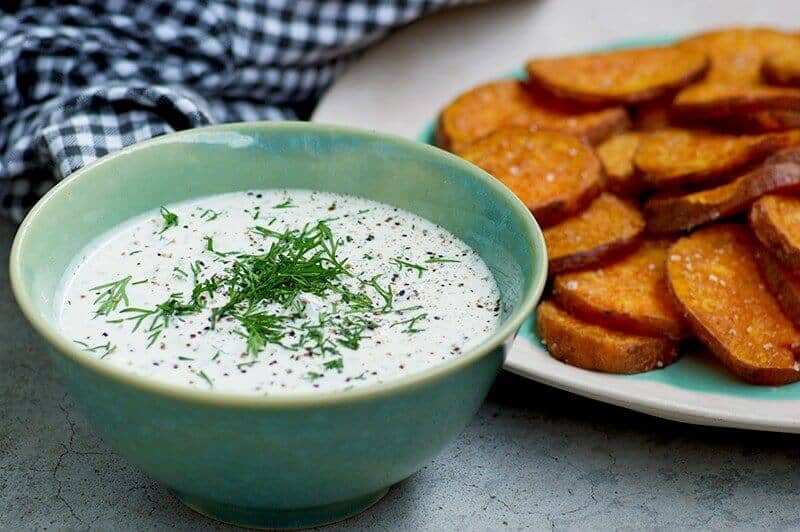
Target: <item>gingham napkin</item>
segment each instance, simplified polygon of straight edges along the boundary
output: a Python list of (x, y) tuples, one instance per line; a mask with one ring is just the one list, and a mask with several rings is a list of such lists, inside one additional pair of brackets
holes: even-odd
[(466, 2), (459, 0), (85, 0), (69, 2), (23, 0), (0, 14), (0, 210), (19, 221), (31, 205), (56, 181), (105, 154), (135, 142), (172, 131), (221, 122), (305, 118), (324, 89), (359, 51), (394, 28), (443, 6)]

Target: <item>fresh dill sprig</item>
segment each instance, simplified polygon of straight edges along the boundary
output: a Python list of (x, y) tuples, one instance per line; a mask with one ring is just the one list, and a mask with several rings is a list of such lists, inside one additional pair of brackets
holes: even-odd
[(459, 263), (460, 261), (455, 259), (439, 258), (430, 258), (425, 261), (425, 263)]
[(292, 198), (289, 198), (283, 202), (273, 206), (272, 208), (275, 209), (280, 209), (293, 208), (297, 206), (292, 203)]
[(208, 377), (204, 371), (201, 370), (197, 372), (197, 375), (204, 379), (208, 384), (211, 387), (213, 387), (213, 381)]
[(404, 320), (392, 323), (390, 326), (390, 328), (401, 325), (407, 326), (402, 331), (407, 333), (412, 334), (424, 331), (425, 329), (416, 328), (415, 326), (419, 321), (427, 319), (427, 313), (421, 313), (411, 318)]
[(84, 351), (87, 351), (91, 353), (102, 353), (99, 358), (105, 358), (112, 353), (113, 353), (117, 346), (109, 342), (91, 347), (86, 342), (82, 342), (79, 340), (72, 340), (77, 344), (82, 347)]
[(416, 264), (397, 258), (393, 258), (389, 261), (398, 266), (399, 270), (408, 269), (412, 269), (418, 271), (418, 277), (421, 278), (424, 272), (429, 268)]
[(207, 221), (212, 221), (216, 219), (221, 213), (221, 212), (214, 211), (213, 209), (206, 209), (199, 217)]
[(169, 229), (178, 225), (179, 221), (178, 216), (174, 213), (170, 211), (165, 207), (161, 205), (160, 212), (163, 219), (163, 226), (159, 234), (163, 233)]
[(107, 315), (114, 311), (118, 307), (121, 302), (127, 306), (129, 302), (126, 291), (128, 284), (132, 278), (130, 275), (122, 279), (103, 284), (90, 288), (91, 291), (102, 291), (97, 297), (93, 303), (98, 306), (95, 310), (95, 316)]
[(326, 361), (323, 365), (325, 369), (342, 369), (343, 367), (343, 358), (339, 357), (332, 360)]
[(100, 345), (94, 346), (89, 346), (89, 344), (79, 340), (74, 340), (75, 343), (81, 346), (84, 351), (95, 353), (102, 352), (100, 359), (104, 358), (116, 350), (116, 345), (110, 343), (110, 341)]

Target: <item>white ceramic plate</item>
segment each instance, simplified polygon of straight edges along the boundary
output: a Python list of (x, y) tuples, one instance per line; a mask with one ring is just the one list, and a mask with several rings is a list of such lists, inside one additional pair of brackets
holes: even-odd
[[(680, 35), (716, 26), (740, 24), (786, 27), (786, 21), (800, 21), (800, 1), (762, 1), (757, 3), (741, 0), (678, 2), (606, 0), (551, 0), (503, 2), (462, 8), (434, 16), (414, 24), (393, 35), (350, 68), (322, 100), (311, 120), (355, 126), (423, 139), (438, 110), (460, 92), (481, 81), (501, 77), (518, 69), (529, 56), (568, 53), (622, 44), (643, 43), (663, 40), (665, 35)], [(616, 376), (586, 371), (555, 361), (543, 350), (528, 321), (504, 365), (506, 369), (519, 375), (591, 398), (673, 420), (709, 425), (800, 433), (800, 383), (779, 388), (750, 386), (731, 378), (715, 361), (697, 357), (685, 357), (666, 369), (635, 376)]]

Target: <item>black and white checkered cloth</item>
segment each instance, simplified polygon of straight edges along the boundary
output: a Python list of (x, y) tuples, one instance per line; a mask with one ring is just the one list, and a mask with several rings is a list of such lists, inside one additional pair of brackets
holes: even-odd
[(135, 142), (172, 131), (222, 122), (305, 118), (325, 88), (358, 52), (393, 28), (446, 5), (466, 2), (459, 0), (75, 0), (71, 2), (23, 0), (0, 13), (0, 209), (15, 220), (21, 219), (33, 203), (56, 181), (105, 154)]

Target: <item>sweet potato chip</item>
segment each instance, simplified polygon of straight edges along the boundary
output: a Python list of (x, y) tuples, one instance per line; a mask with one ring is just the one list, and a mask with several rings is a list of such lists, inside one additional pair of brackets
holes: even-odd
[(800, 365), (795, 357), (800, 351), (800, 333), (783, 313), (778, 304), (765, 285), (754, 256), (757, 242), (745, 225), (716, 225), (697, 232), (680, 240), (670, 249), (667, 264), (667, 278), (671, 293), (695, 334), (731, 371), (748, 382), (767, 385), (780, 385), (800, 380)]
[(781, 163), (779, 164), (768, 164), (749, 172), (729, 183), (715, 188), (686, 194), (663, 194), (654, 196), (646, 201), (644, 208), (648, 231), (652, 233), (667, 233), (688, 230), (703, 224), (747, 210), (751, 203), (763, 195), (771, 192), (800, 190), (800, 165), (793, 163)]
[(767, 82), (772, 84), (798, 87), (800, 84), (800, 46), (785, 49), (779, 52), (774, 53), (766, 57), (762, 66), (762, 75)]
[(788, 195), (775, 195), (771, 194), (760, 198), (753, 206), (750, 213), (750, 224), (758, 239), (787, 265), (800, 273), (800, 198)]
[(605, 184), (607, 189), (616, 194), (623, 195), (630, 195), (638, 193), (642, 187), (639, 176), (633, 162), (635, 154), (643, 134), (639, 132), (627, 132), (612, 137), (598, 146), (596, 152), (603, 165), (605, 173)]
[(590, 270), (560, 274), (554, 278), (553, 294), (559, 305), (573, 315), (591, 323), (633, 334), (665, 336), (678, 339), (686, 336), (687, 330), (682, 318), (674, 306), (668, 293), (666, 281), (666, 252), (673, 242), (667, 239), (647, 240), (635, 251), (605, 266)]
[(549, 273), (557, 273), (568, 270), (598, 265), (633, 249), (639, 245), (645, 224), (642, 215), (633, 205), (610, 194), (605, 193), (600, 196), (585, 210), (578, 214), (544, 230), (544, 234), (549, 260)]
[(705, 77), (706, 82), (742, 85), (758, 85), (761, 81), (760, 70), (764, 57), (773, 53), (798, 46), (800, 41), (795, 35), (766, 28), (730, 28), (696, 35), (681, 42), (678, 46), (707, 53), (711, 63), (709, 70)]
[(672, 97), (650, 102), (646, 102), (635, 107), (633, 111), (633, 117), (634, 129), (638, 131), (652, 131), (664, 129), (670, 127), (673, 121), (671, 107)]
[(800, 128), (800, 111), (786, 110), (765, 110), (741, 115), (703, 120), (704, 125), (712, 127), (717, 130), (731, 133), (750, 134), (777, 132)]
[(705, 83), (687, 87), (677, 94), (673, 103), (673, 112), (680, 118), (695, 120), (701, 119), (745, 115), (764, 110), (800, 110), (800, 89), (784, 87), (764, 86), (745, 86)]
[(565, 57), (535, 59), (528, 61), (527, 70), (531, 83), (560, 97), (587, 104), (632, 104), (655, 99), (665, 94), (683, 87), (702, 76), (708, 66), (708, 57), (704, 52), (674, 47), (653, 47)]
[(554, 102), (544, 95), (535, 95), (518, 80), (505, 80), (487, 83), (474, 88), (460, 95), (442, 111), (437, 125), (436, 140), (440, 147), (458, 153), (477, 140), (504, 127), (514, 126), (559, 131), (582, 137), (594, 144), (630, 127), (630, 119), (622, 106), (599, 110), (587, 110)]
[(767, 282), (769, 289), (780, 305), (783, 311), (796, 326), (800, 326), (800, 276), (787, 266), (764, 246), (760, 245), (756, 250), (756, 258), (763, 276)]
[(542, 225), (550, 225), (583, 209), (600, 193), (602, 186), (601, 164), (591, 148), (576, 137), (562, 133), (546, 131), (531, 132), (527, 128), (505, 128), (477, 141), (461, 153), (462, 157), (482, 168), (509, 187), (525, 204)]
[(772, 153), (784, 148), (800, 145), (800, 131), (792, 131), (759, 135), (741, 136), (720, 134), (702, 131), (675, 129), (649, 133), (642, 139), (635, 156), (635, 165), (643, 174), (642, 180), (650, 187), (659, 190), (673, 189), (689, 185), (717, 184), (722, 176), (729, 175), (751, 163), (755, 163)]
[(551, 356), (568, 364), (585, 369), (620, 374), (635, 374), (666, 366), (675, 361), (679, 356), (676, 343), (664, 337), (640, 336), (612, 330), (582, 321), (572, 316), (549, 301), (544, 301), (537, 308), (537, 324), (542, 341)]

